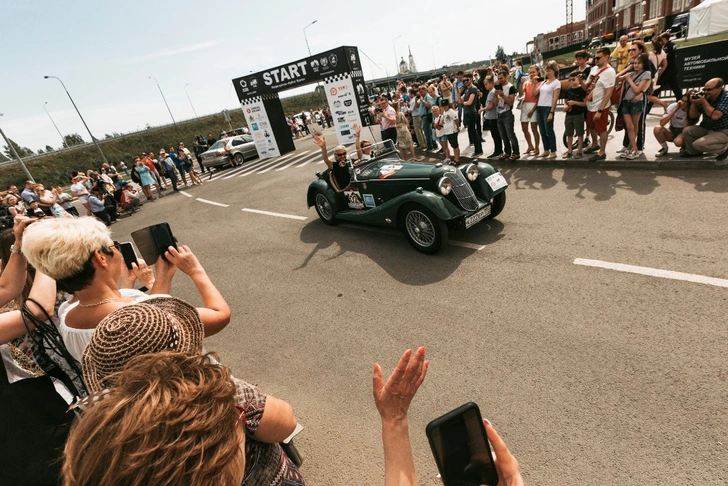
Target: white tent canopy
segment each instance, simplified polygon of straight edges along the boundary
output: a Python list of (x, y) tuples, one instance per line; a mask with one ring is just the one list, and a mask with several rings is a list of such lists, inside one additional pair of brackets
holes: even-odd
[(728, 31), (728, 0), (705, 0), (704, 2), (690, 10), (689, 21), (688, 38), (692, 38), (706, 36)]

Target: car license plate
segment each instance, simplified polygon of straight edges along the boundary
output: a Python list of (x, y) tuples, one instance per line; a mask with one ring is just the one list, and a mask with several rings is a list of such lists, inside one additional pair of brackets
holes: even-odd
[(490, 186), (493, 191), (497, 191), (497, 190), (507, 186), (508, 184), (504, 176), (499, 172), (497, 172), (487, 177), (486, 176), (486, 180)]
[(491, 214), (491, 205), (485, 207), (469, 217), (465, 218), (465, 225), (466, 229), (470, 227), (479, 222)]

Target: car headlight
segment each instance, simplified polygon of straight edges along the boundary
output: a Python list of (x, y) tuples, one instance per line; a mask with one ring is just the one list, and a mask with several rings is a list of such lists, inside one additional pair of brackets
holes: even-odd
[(465, 173), (466, 172), (467, 179), (472, 182), (473, 181), (477, 180), (477, 179), (479, 175), (479, 171), (478, 166), (474, 164), (471, 164), (466, 167)]
[(446, 196), (451, 192), (452, 188), (452, 182), (446, 177), (442, 177), (438, 182), (437, 186), (440, 191), (442, 195)]

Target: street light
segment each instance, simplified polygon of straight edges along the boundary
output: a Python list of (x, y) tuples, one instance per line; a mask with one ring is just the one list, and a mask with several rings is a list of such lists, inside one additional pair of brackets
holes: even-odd
[(193, 110), (193, 112), (195, 115), (196, 118), (197, 116), (197, 114), (195, 109), (193, 105), (190, 97), (187, 91), (187, 87), (189, 83), (186, 83), (184, 87), (185, 92), (187, 96), (189, 102)]
[(393, 47), (395, 62), (395, 73), (399, 73), (399, 63), (397, 62), (396, 45), (396, 40), (402, 37), (404, 35), (400, 35), (396, 37), (395, 37), (392, 42), (393, 43)]
[[(28, 180), (35, 181), (19, 155), (10, 141), (0, 127), (0, 134), (7, 144), (11, 152), (19, 162)], [(4, 113), (0, 113), (0, 117), (4, 115)]]
[(436, 68), (435, 57), (435, 46), (436, 46), (441, 42), (438, 42), (432, 45), (432, 54), (433, 70), (437, 69)]
[(158, 82), (156, 78), (154, 77), (149, 76), (148, 79), (153, 79), (155, 82), (157, 86), (165, 104), (172, 119), (173, 123), (176, 128), (176, 122), (173, 116), (165, 97)]
[(306, 34), (306, 29), (311, 26), (318, 22), (317, 21), (316, 19), (303, 28), (303, 32), (309, 55), (309, 57), (311, 56), (311, 52), (310, 48)]
[(100, 154), (104, 162), (108, 164), (108, 160), (107, 160), (96, 139), (91, 133), (89, 128), (79, 111), (74, 101), (63, 82), (59, 77), (53, 76), (44, 76), (45, 79), (57, 79), (62, 85), (65, 91), (77, 112), (88, 133)]
[(61, 137), (62, 143), (61, 147), (63, 147), (63, 143), (65, 143), (65, 138), (64, 140), (63, 136), (52, 118), (46, 107), (47, 103), (48, 104), (47, 100), (44, 104), (44, 110), (45, 110), (53, 125), (57, 131), (60, 137)]

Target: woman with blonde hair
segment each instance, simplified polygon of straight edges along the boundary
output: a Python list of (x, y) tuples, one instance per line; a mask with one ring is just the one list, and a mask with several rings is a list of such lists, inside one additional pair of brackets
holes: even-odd
[[(528, 145), (525, 155), (539, 155), (540, 138), (538, 133), (537, 118), (535, 114), (535, 110), (538, 100), (538, 94), (535, 93), (535, 89), (541, 82), (541, 68), (537, 65), (531, 65), (528, 72), (529, 79), (520, 84), (520, 95), (522, 99), (521, 111), (521, 115), (520, 119), (523, 132)], [(533, 134), (533, 142), (532, 144), (531, 133)], [(529, 124), (531, 129), (529, 134)]]
[(558, 65), (554, 60), (547, 62), (546, 71), (546, 80), (533, 90), (538, 97), (538, 101), (536, 109), (539, 128), (544, 146), (544, 152), (539, 156), (551, 159), (557, 158), (556, 149), (556, 140), (554, 128), (554, 119), (555, 111), (561, 88), (561, 83), (557, 78), (559, 71)]

